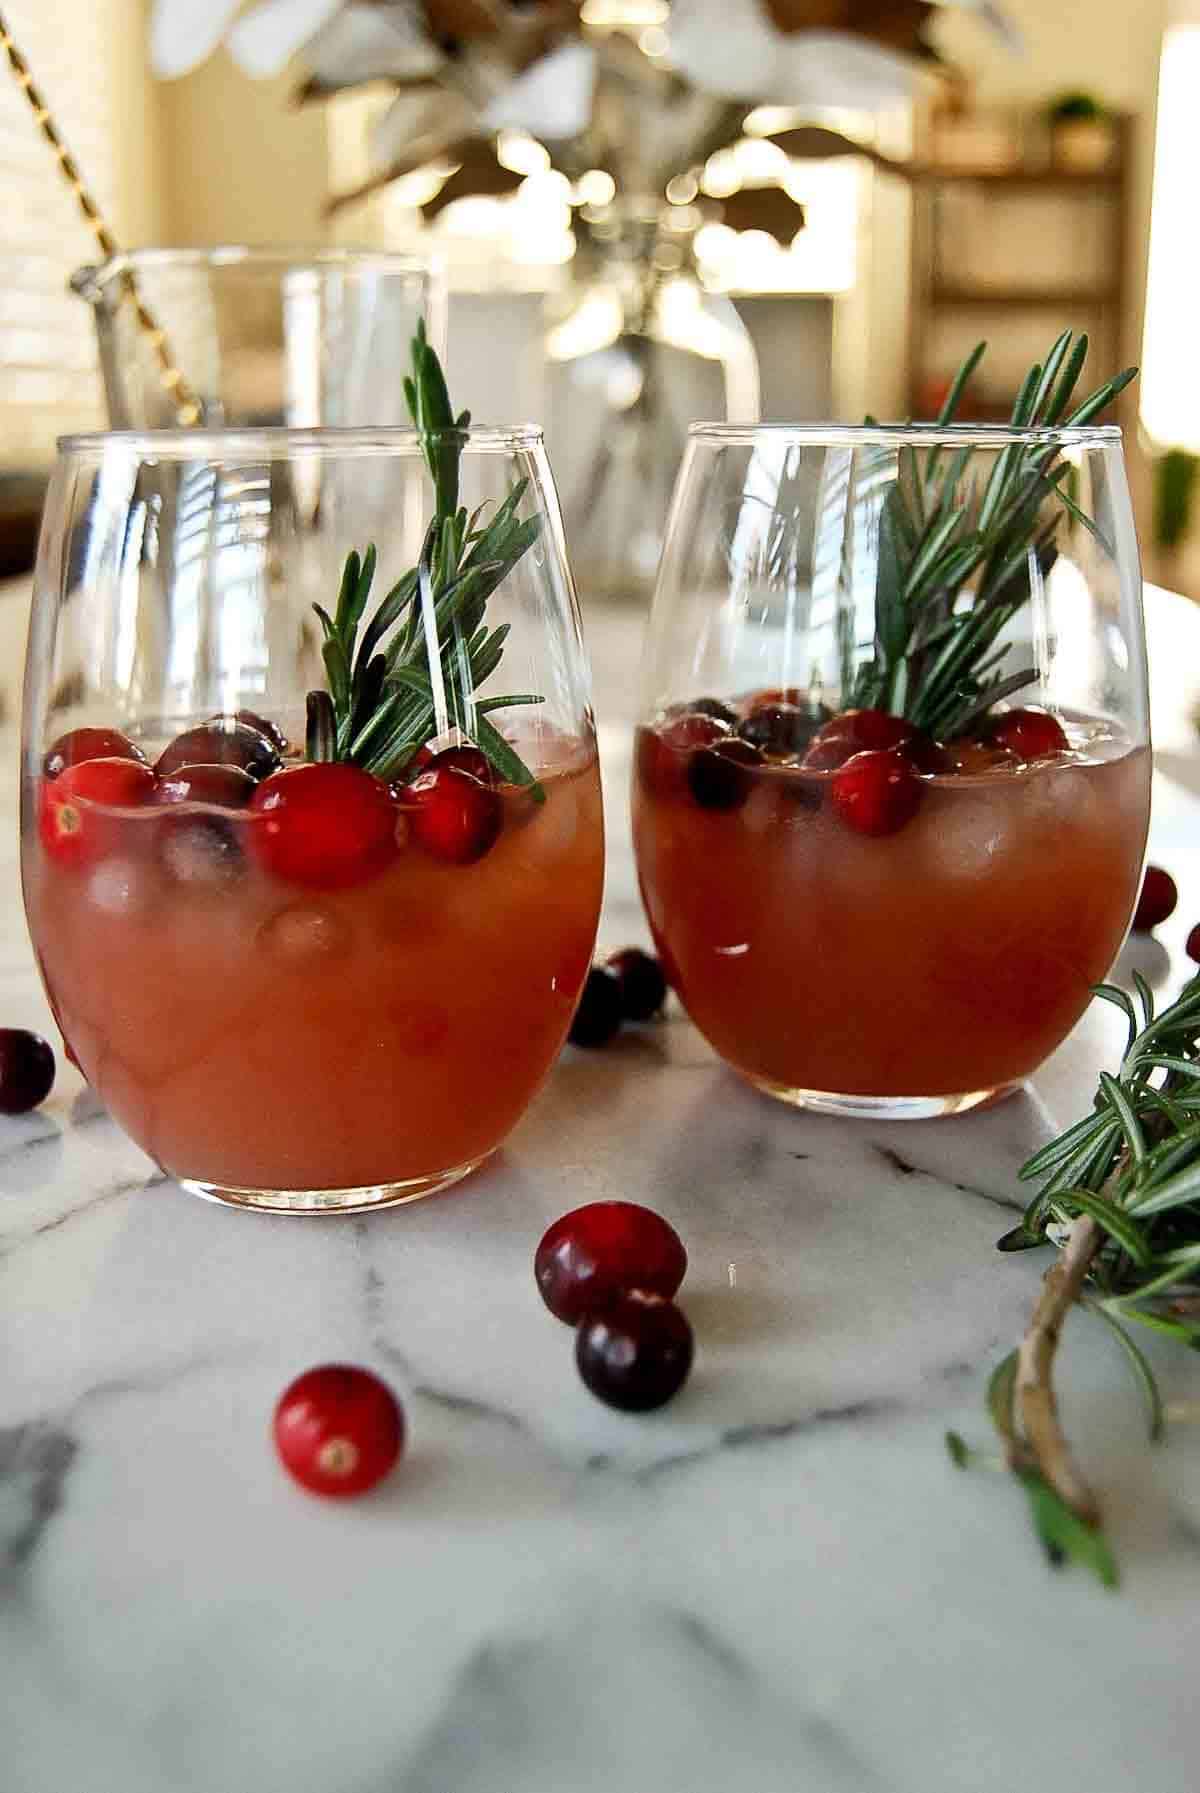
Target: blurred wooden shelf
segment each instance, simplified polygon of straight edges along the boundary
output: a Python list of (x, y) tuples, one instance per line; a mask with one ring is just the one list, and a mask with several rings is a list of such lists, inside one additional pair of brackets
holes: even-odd
[(1049, 168), (974, 169), (961, 167), (923, 165), (913, 169), (913, 178), (919, 182), (935, 185), (941, 183), (976, 184), (998, 188), (1053, 191), (1058, 190), (1075, 191), (1092, 188), (1112, 190), (1120, 187), (1124, 177), (1121, 169), (1114, 167), (1093, 171), (1083, 171)]
[(1080, 305), (1105, 306), (1118, 303), (1121, 289), (1114, 283), (1108, 282), (1100, 285), (992, 288), (941, 283), (932, 285), (929, 292), (931, 304), (959, 307), (1002, 307), (1035, 308), (1057, 305)]

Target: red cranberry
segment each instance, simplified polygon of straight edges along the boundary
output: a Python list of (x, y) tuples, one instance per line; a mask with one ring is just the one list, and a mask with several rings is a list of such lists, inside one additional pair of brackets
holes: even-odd
[(67, 768), (83, 762), (103, 758), (120, 758), (133, 760), (144, 765), (148, 763), (140, 748), (120, 732), (105, 728), (80, 728), (62, 736), (53, 743), (44, 756), (43, 769), (46, 779), (55, 779)]
[(593, 967), (588, 973), (568, 1035), (571, 1044), (586, 1048), (599, 1047), (608, 1043), (620, 1029), (625, 1014), (620, 980), (614, 972), (603, 967)]
[(842, 741), (849, 743), (851, 752), (883, 750), (903, 745), (918, 732), (912, 723), (903, 718), (878, 709), (851, 709), (835, 715), (817, 731), (813, 742)]
[(858, 751), (847, 738), (830, 738), (823, 740), (814, 740), (805, 753), (800, 765), (806, 771), (833, 771), (840, 767)]
[(336, 1497), (356, 1496), (376, 1485), (393, 1468), (404, 1446), (405, 1424), (402, 1409), (388, 1387), (372, 1373), (347, 1365), (328, 1365), (309, 1370), (288, 1386), (277, 1403), (272, 1426), (279, 1457), (293, 1478), (310, 1493)]
[(703, 696), (689, 702), (681, 707), (680, 712), (702, 715), (719, 721), (730, 727), (737, 723), (737, 712), (727, 703), (709, 696)]
[(682, 796), (687, 792), (689, 757), (692, 751), (726, 738), (730, 732), (727, 724), (715, 717), (689, 711), (670, 720), (656, 728), (648, 728), (639, 733), (636, 756), (638, 780), (651, 795), (662, 799)]
[(823, 724), (828, 712), (783, 702), (756, 705), (737, 729), (738, 737), (765, 753), (774, 756), (784, 756), (803, 753)]
[(885, 836), (898, 831), (912, 818), (921, 801), (922, 787), (915, 771), (901, 753), (896, 751), (865, 751), (855, 755), (834, 773), (830, 793), (834, 809), (841, 820), (856, 831), (871, 836)]
[(401, 790), (400, 801), (409, 819), (413, 839), (432, 857), (462, 866), (482, 859), (498, 839), (503, 823), (503, 804), (496, 790), (462, 770), (439, 764), (437, 758)]
[(1174, 878), (1159, 866), (1147, 865), (1132, 924), (1134, 931), (1149, 932), (1169, 918), (1177, 906), (1178, 893)]
[[(281, 755), (288, 751), (290, 744), (287, 736), (276, 722), (244, 707), (235, 712), (233, 720), (263, 735)], [(211, 725), (225, 726), (228, 722), (228, 717), (219, 715), (209, 719)]]
[(1195, 962), (1200, 963), (1200, 924), (1196, 924), (1189, 932), (1185, 946), (1186, 954)]
[(739, 808), (749, 796), (753, 781), (753, 768), (761, 763), (762, 756), (758, 749), (745, 740), (735, 738), (722, 740), (693, 752), (687, 767), (687, 781), (692, 798), (703, 808), (725, 811)]
[(671, 1399), (687, 1379), (693, 1356), (693, 1334), (685, 1316), (673, 1302), (660, 1295), (633, 1289), (608, 1308), (585, 1316), (579, 1325), (576, 1341), (576, 1365), (589, 1390), (607, 1404), (624, 1411), (643, 1412), (658, 1408)]
[(54, 1053), (49, 1044), (38, 1035), (23, 1029), (0, 1028), (0, 1113), (11, 1115), (24, 1114), (45, 1100), (54, 1083), (56, 1068)]
[(661, 1010), (667, 991), (667, 983), (659, 960), (639, 948), (628, 948), (610, 956), (606, 964), (617, 976), (621, 989), (623, 1018), (632, 1022), (646, 1022)]
[(574, 1326), (586, 1313), (600, 1311), (634, 1287), (665, 1298), (673, 1297), (687, 1272), (687, 1253), (677, 1232), (657, 1213), (641, 1205), (624, 1201), (601, 1201), (585, 1205), (561, 1217), (546, 1230), (535, 1252), (535, 1280), (546, 1305), (558, 1319)]
[(56, 778), (42, 783), (39, 802), (39, 833), (47, 853), (62, 865), (83, 866), (92, 864), (116, 845), (122, 832), (122, 821), (111, 811), (141, 808), (153, 799), (156, 789), (155, 775), (142, 760), (112, 757), (86, 761), (65, 768)]
[(990, 721), (986, 731), (986, 738), (990, 744), (1004, 748), (1021, 760), (1032, 761), (1053, 757), (1069, 752), (1069, 740), (1057, 719), (1043, 711), (1018, 707)]
[(247, 807), (258, 788), (253, 778), (239, 767), (229, 764), (199, 764), (182, 766), (161, 778), (155, 796), (160, 805), (203, 804), (221, 808), (237, 809)]
[(256, 779), (266, 778), (279, 768), (281, 758), (271, 740), (257, 730), (231, 718), (223, 718), (184, 732), (175, 738), (160, 755), (155, 768), (160, 777), (165, 777), (186, 765), (207, 764), (225, 764), (240, 767)]
[(445, 749), (435, 754), (428, 753), (425, 749), (419, 751), (427, 753), (420, 769), (448, 768), (463, 772), (484, 785), (493, 786), (497, 781), (497, 776), (493, 767), (482, 750), (470, 745), (461, 745)]
[(303, 764), (276, 772), (259, 784), (249, 809), (256, 822), (248, 832), (254, 851), (265, 868), (280, 880), (308, 888), (328, 890), (353, 887), (387, 870), (399, 848), (401, 819), (386, 785), (366, 772), (344, 763)]

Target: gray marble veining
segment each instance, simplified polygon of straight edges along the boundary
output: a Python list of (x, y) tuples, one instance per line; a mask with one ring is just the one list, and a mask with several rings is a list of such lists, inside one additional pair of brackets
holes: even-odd
[[(1025, 1093), (983, 1115), (905, 1126), (845, 1125), (775, 1107), (724, 1072), (680, 1014), (600, 1054), (567, 1053), (500, 1159), (447, 1197), (361, 1221), (275, 1221), (204, 1206), (161, 1178), (66, 1069), (41, 1114), (0, 1123), (0, 1790), (11, 1793), (432, 1793), (909, 1793), (1121, 1793), (1131, 1785), (1192, 1786), (1197, 1755), (1193, 1668), (1200, 1624), (1200, 1368), (1159, 1351), (1168, 1397), (1181, 1414), (1165, 1450), (1145, 1453), (1137, 1400), (1107, 1335), (1072, 1324), (1063, 1369), (1072, 1430), (1103, 1489), (1127, 1584), (1118, 1599), (1045, 1569), (1014, 1488), (952, 1470), (941, 1443), (948, 1425), (983, 1439), (982, 1390), (988, 1370), (1022, 1323), (1043, 1262), (991, 1250), (1018, 1205), (1017, 1165), (1085, 1100), (1120, 1022), (1095, 1009)], [(599, 1407), (575, 1378), (569, 1333), (546, 1314), (532, 1285), (531, 1252), (544, 1225), (567, 1206), (606, 1195), (650, 1202), (680, 1227), (692, 1260), (685, 1295), (699, 1343), (694, 1380), (671, 1408), (635, 1421)], [(299, 1368), (334, 1357), (375, 1365), (405, 1398), (412, 1442), (400, 1471), (370, 1499), (343, 1508), (306, 1499), (281, 1476), (266, 1436), (276, 1394)], [(1179, 684), (1156, 794), (1155, 851), (1181, 875), (1182, 912), (1136, 960), (1167, 989), (1183, 974), (1182, 938), (1200, 900), (1200, 758), (1182, 725), (1186, 652), (1200, 622), (1162, 599), (1156, 614)], [(11, 828), (0, 843), (7, 926), (0, 938), (0, 1005), (6, 1023), (49, 1026), (20, 921)], [(642, 934), (622, 807), (624, 731), (607, 733), (613, 843), (605, 942)], [(624, 683), (630, 628), (608, 616), (594, 630), (603, 693)]]

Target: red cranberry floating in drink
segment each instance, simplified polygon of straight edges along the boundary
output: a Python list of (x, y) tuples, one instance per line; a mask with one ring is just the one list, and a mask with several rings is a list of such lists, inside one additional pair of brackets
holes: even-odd
[(847, 710), (836, 714), (815, 733), (814, 742), (840, 741), (849, 744), (851, 753), (900, 747), (918, 733), (914, 725), (906, 719), (881, 710), (868, 708)]
[(730, 727), (737, 723), (737, 712), (729, 705), (721, 700), (708, 696), (703, 696), (688, 702), (683, 708), (685, 712), (702, 715), (719, 721)]
[(484, 785), (493, 786), (497, 781), (496, 772), (484, 753), (475, 746), (465, 744), (444, 749), (428, 756), (422, 764), (422, 769), (452, 769), (465, 773)]
[(803, 754), (826, 721), (827, 711), (809, 709), (793, 703), (774, 702), (756, 705), (737, 727), (738, 737), (767, 755), (778, 757)]
[[(287, 752), (290, 744), (287, 736), (281, 727), (275, 721), (247, 708), (236, 711), (233, 720), (265, 736), (280, 755)], [(210, 724), (226, 726), (229, 718), (218, 715), (210, 719)]]
[(40, 1105), (50, 1092), (54, 1082), (56, 1069), (54, 1052), (45, 1040), (32, 1032), (22, 1029), (2, 1028), (0, 1032), (0, 1113), (11, 1115), (22, 1114)]
[(835, 737), (814, 740), (807, 749), (801, 762), (803, 770), (811, 772), (823, 772), (835, 770), (846, 763), (858, 750), (848, 738)]
[(121, 758), (147, 764), (145, 756), (136, 744), (118, 731), (106, 728), (80, 728), (60, 737), (46, 752), (43, 762), (44, 775), (48, 779), (55, 779), (67, 768), (83, 762), (103, 758)]
[(692, 1330), (685, 1316), (672, 1301), (654, 1293), (634, 1289), (600, 1312), (588, 1314), (581, 1320), (576, 1337), (576, 1362), (582, 1379), (591, 1392), (608, 1405), (626, 1412), (646, 1412), (662, 1406), (678, 1392), (690, 1372), (694, 1348)]
[(1043, 711), (1027, 708), (1019, 708), (1004, 713), (991, 723), (986, 732), (986, 740), (993, 745), (1006, 749), (1020, 760), (1033, 761), (1050, 758), (1069, 752), (1070, 743), (1058, 719)]
[(122, 819), (114, 811), (142, 808), (153, 799), (156, 788), (155, 775), (141, 759), (111, 757), (81, 762), (65, 768), (56, 778), (42, 782), (39, 799), (39, 833), (47, 853), (60, 865), (84, 867), (113, 850), (122, 837)]
[(503, 824), (503, 803), (494, 788), (452, 765), (440, 765), (437, 757), (400, 792), (400, 802), (409, 822), (413, 841), (435, 858), (459, 865), (469, 865), (485, 857), (498, 838)]
[(616, 975), (620, 984), (623, 1018), (636, 1023), (648, 1021), (661, 1010), (667, 991), (667, 983), (660, 961), (639, 948), (626, 948), (608, 957), (607, 966)]
[(262, 779), (279, 769), (280, 757), (274, 744), (265, 734), (231, 717), (220, 719), (186, 731), (175, 738), (160, 755), (155, 768), (160, 777), (166, 777), (186, 765), (203, 764), (226, 764), (239, 767), (256, 779)]
[(310, 1493), (339, 1498), (358, 1496), (378, 1484), (393, 1468), (403, 1449), (406, 1428), (402, 1409), (388, 1387), (373, 1373), (348, 1365), (328, 1365), (309, 1370), (291, 1383), (281, 1396), (274, 1412), (273, 1431), (278, 1455), (291, 1476)]
[(729, 736), (729, 724), (718, 718), (691, 709), (670, 719), (658, 730), (644, 732), (638, 743), (638, 777), (662, 797), (685, 795), (687, 791), (689, 759), (693, 750), (706, 747)]
[(571, 1044), (587, 1048), (599, 1047), (608, 1043), (620, 1029), (625, 1014), (620, 981), (614, 972), (603, 967), (593, 967), (588, 974), (568, 1035)]
[(833, 807), (840, 820), (855, 831), (868, 836), (881, 837), (896, 833), (913, 817), (921, 801), (922, 788), (917, 774), (901, 752), (889, 751), (866, 751), (856, 754), (834, 773), (830, 793)]
[(574, 1326), (587, 1312), (598, 1312), (634, 1288), (665, 1298), (673, 1297), (687, 1272), (687, 1253), (677, 1232), (660, 1215), (641, 1205), (624, 1201), (602, 1201), (585, 1205), (559, 1218), (546, 1230), (536, 1250), (534, 1267), (537, 1286), (547, 1307), (559, 1319)]
[(703, 808), (722, 811), (736, 809), (746, 801), (752, 787), (752, 771), (762, 760), (762, 754), (748, 742), (735, 738), (721, 740), (708, 747), (695, 750), (687, 764), (687, 781), (692, 798)]
[(402, 820), (386, 784), (360, 769), (343, 763), (300, 764), (274, 773), (258, 786), (249, 810), (252, 820), (248, 832), (252, 850), (266, 870), (279, 880), (311, 889), (334, 890), (359, 885), (385, 871), (397, 854)]
[(1147, 864), (1132, 924), (1134, 931), (1149, 932), (1169, 918), (1177, 906), (1178, 892), (1174, 879), (1162, 868)]
[(258, 786), (248, 772), (233, 764), (197, 764), (183, 766), (160, 778), (154, 798), (159, 805), (201, 804), (230, 809), (244, 808), (250, 803)]
[(963, 738), (948, 742), (941, 750), (946, 760), (945, 770), (949, 773), (968, 776), (976, 776), (1014, 768), (1021, 763), (1017, 755), (1002, 744), (994, 741), (979, 741)]

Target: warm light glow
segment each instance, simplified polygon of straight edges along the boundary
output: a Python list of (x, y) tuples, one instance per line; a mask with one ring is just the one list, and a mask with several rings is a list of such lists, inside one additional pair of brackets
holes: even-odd
[(1148, 433), (1161, 447), (1176, 446), (1200, 453), (1200, 361), (1193, 348), (1196, 273), (1195, 232), (1195, 168), (1200, 155), (1200, 117), (1195, 99), (1200, 88), (1200, 24), (1169, 29), (1164, 40), (1160, 70), (1147, 297), (1140, 388), (1141, 419)]
[(668, 0), (585, 0), (580, 16), (584, 24), (600, 27), (614, 27), (631, 28), (662, 25), (670, 15)]
[(665, 57), (669, 50), (669, 42), (667, 34), (659, 25), (652, 25), (645, 28), (640, 34), (638, 41), (639, 48), (649, 59), (659, 59)]
[(739, 233), (722, 224), (707, 224), (696, 234), (695, 248), (703, 283), (709, 290), (727, 292), (838, 292), (852, 289), (856, 276), (859, 165), (847, 158), (827, 161), (789, 162), (782, 183), (792, 198), (805, 207), (806, 221), (786, 249), (765, 233), (757, 231)]
[(603, 207), (611, 203), (615, 196), (616, 186), (612, 176), (605, 170), (593, 169), (585, 172), (576, 184), (574, 198), (577, 204)]
[(789, 128), (799, 121), (800, 115), (795, 109), (784, 106), (764, 105), (753, 109), (744, 120), (743, 129), (748, 137), (765, 137)]
[(691, 172), (672, 177), (668, 182), (666, 188), (666, 197), (671, 204), (677, 206), (689, 206), (697, 197), (699, 190), (698, 182)]
[(545, 147), (525, 132), (516, 130), (501, 130), (498, 135), (496, 143), (496, 157), (500, 164), (511, 171), (527, 175), (535, 175), (550, 168), (550, 157)]
[(702, 179), (703, 190), (710, 196), (716, 198), (726, 197), (736, 191), (742, 183), (736, 158), (732, 150), (721, 150), (710, 156), (705, 166)]

